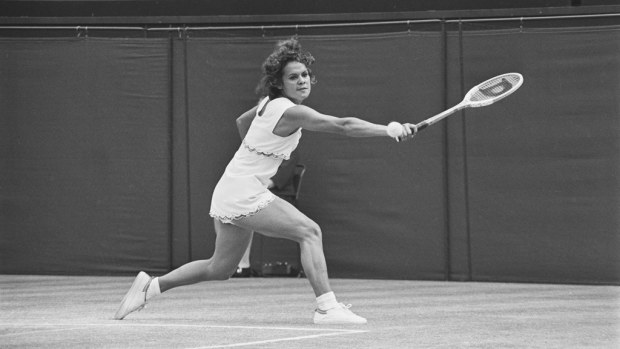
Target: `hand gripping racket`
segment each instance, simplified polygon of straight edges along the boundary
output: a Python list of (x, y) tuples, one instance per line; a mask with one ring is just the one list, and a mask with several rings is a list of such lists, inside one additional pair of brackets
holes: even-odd
[(523, 78), (521, 74), (517, 73), (509, 73), (497, 76), (485, 81), (470, 89), (461, 102), (453, 107), (442, 112), (421, 122), (416, 125), (418, 131), (422, 130), (431, 125), (460, 110), (471, 107), (472, 108), (487, 106), (496, 102), (508, 96), (518, 89), (523, 84)]

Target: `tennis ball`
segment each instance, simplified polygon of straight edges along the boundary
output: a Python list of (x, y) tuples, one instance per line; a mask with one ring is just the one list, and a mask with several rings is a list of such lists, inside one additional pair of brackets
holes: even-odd
[(399, 137), (402, 135), (403, 131), (403, 127), (400, 123), (396, 122), (390, 122), (387, 126), (387, 134), (391, 137)]

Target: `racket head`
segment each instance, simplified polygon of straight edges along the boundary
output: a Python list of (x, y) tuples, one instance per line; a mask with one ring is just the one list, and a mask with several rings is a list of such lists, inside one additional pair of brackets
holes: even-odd
[(477, 85), (470, 89), (464, 98), (463, 103), (470, 107), (480, 107), (489, 105), (498, 101), (506, 97), (516, 91), (523, 83), (523, 75), (513, 72), (496, 76), (485, 81)]

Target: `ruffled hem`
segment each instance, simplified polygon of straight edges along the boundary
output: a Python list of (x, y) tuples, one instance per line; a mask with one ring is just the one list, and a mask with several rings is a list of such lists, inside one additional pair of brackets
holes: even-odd
[(263, 156), (276, 158), (278, 159), (289, 160), (290, 156), (290, 153), (289, 155), (281, 153), (277, 153), (263, 152), (254, 147), (253, 147), (248, 144), (247, 144), (245, 140), (243, 140), (243, 144), (246, 149), (250, 151)]
[(260, 203), (256, 209), (250, 212), (232, 216), (230, 216), (218, 213), (213, 210), (211, 210), (209, 214), (210, 216), (223, 222), (224, 223), (230, 223), (234, 220), (240, 219), (246, 217), (254, 215), (264, 208), (268, 206), (268, 205), (275, 200), (275, 196), (273, 194), (269, 199), (265, 201)]

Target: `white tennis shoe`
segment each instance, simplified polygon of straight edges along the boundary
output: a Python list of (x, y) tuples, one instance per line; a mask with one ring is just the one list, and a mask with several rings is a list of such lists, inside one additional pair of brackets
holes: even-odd
[(352, 305), (344, 305), (343, 303), (339, 303), (337, 307), (330, 309), (326, 310), (316, 309), (314, 315), (314, 324), (366, 324), (367, 320), (364, 318), (355, 314), (349, 309)]
[(119, 308), (114, 317), (117, 320), (121, 320), (131, 313), (143, 309), (146, 305), (146, 292), (153, 278), (146, 273), (141, 271), (136, 277), (131, 287), (122, 300)]

